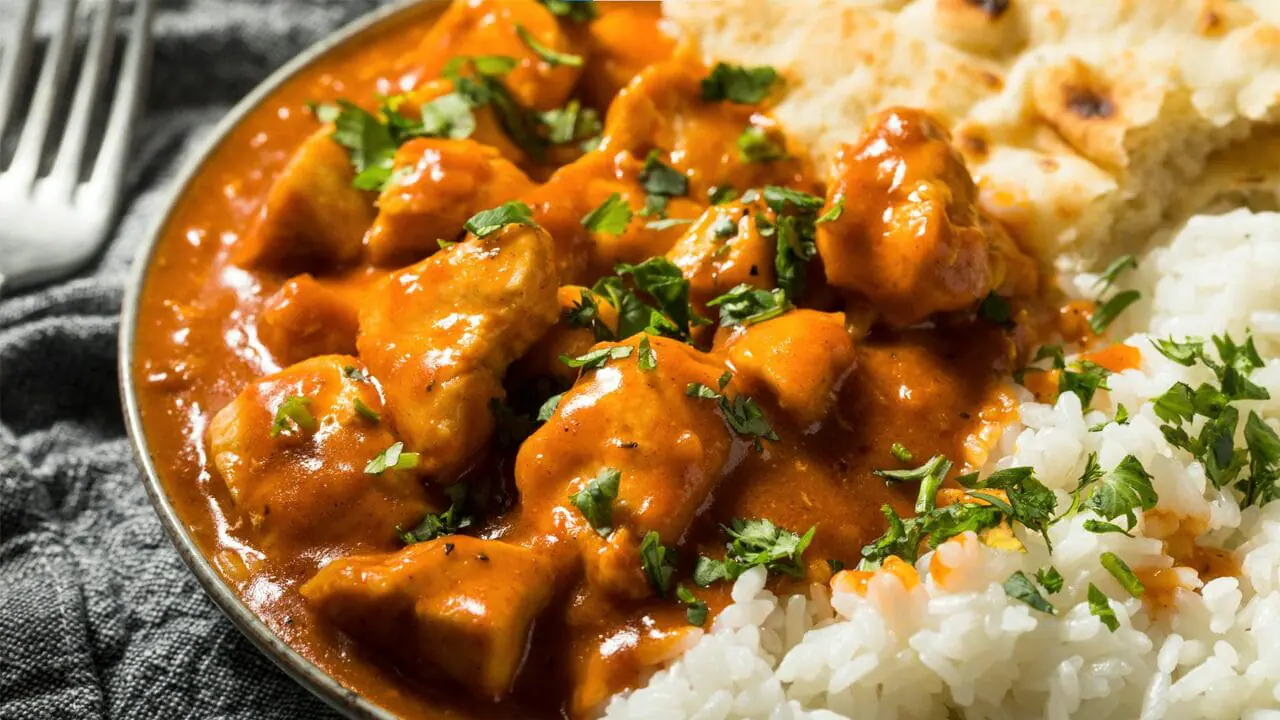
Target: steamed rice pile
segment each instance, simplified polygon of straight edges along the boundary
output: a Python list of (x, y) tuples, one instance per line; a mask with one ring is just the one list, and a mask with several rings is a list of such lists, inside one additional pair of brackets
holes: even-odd
[[(1024, 390), (1018, 420), (1006, 430), (982, 475), (1004, 467), (1032, 466), (1041, 482), (1057, 491), (1061, 514), (1092, 452), (1106, 470), (1133, 454), (1151, 475), (1159, 500), (1155, 510), (1142, 515), (1133, 536), (1085, 531), (1088, 510), (1051, 527), (1052, 556), (1039, 536), (1015, 529), (1027, 552), (992, 549), (969, 532), (922, 556), (915, 565), (920, 581), (881, 571), (867, 584), (865, 595), (814, 585), (807, 596), (776, 597), (765, 588), (764, 568), (755, 568), (736, 581), (732, 603), (690, 650), (640, 689), (614, 699), (606, 713), (611, 718), (771, 718), (1011, 717), (1280, 718), (1280, 502), (1242, 510), (1233, 491), (1213, 488), (1200, 464), (1165, 440), (1151, 402), (1180, 380), (1193, 387), (1215, 379), (1209, 369), (1175, 364), (1152, 347), (1151, 337), (1207, 337), (1230, 331), (1238, 342), (1251, 329), (1266, 364), (1251, 376), (1273, 399), (1235, 402), (1243, 418), (1254, 409), (1274, 428), (1280, 421), (1280, 216), (1239, 210), (1219, 217), (1196, 217), (1167, 244), (1145, 256), (1135, 279), (1147, 299), (1126, 320), (1139, 331), (1124, 341), (1141, 351), (1141, 368), (1113, 375), (1085, 413), (1077, 394), (1064, 392), (1053, 406), (1037, 403)], [(1178, 567), (1162, 541), (1179, 523), (1196, 528), (1198, 544), (1234, 551), (1240, 573), (1202, 582), (1191, 568)], [(1017, 569), (1030, 576), (1052, 563), (1066, 580), (1062, 592), (1045, 596), (1059, 611), (1051, 616), (1008, 596), (1001, 585)], [(1144, 601), (1130, 596), (1098, 561), (1109, 550), (1144, 577), (1159, 567), (1179, 588)], [(1120, 627), (1113, 633), (1091, 611), (1085, 597), (1090, 582), (1106, 593)], [(1089, 431), (1113, 416), (1122, 403), (1131, 419)], [(1081, 275), (1076, 284), (1087, 288), (1095, 278)]]

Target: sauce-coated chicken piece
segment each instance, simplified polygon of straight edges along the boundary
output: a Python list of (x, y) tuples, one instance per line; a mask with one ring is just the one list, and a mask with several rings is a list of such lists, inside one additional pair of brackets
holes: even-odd
[(371, 290), (361, 310), (358, 346), (362, 357), (383, 386), (390, 414), (409, 451), (420, 452), (420, 469), (445, 481), (483, 447), (494, 427), (490, 404), (503, 397), (502, 378), (508, 365), (523, 354), (556, 320), (559, 314), (554, 254), (551, 238), (541, 228), (509, 224), (483, 238), (468, 235), (468, 239), (384, 279)]
[[(637, 263), (668, 251), (686, 228), (682, 225), (649, 226), (657, 217), (644, 217), (639, 214), (646, 204), (646, 193), (640, 179), (645, 161), (625, 152), (615, 154), (592, 152), (558, 170), (546, 183), (530, 192), (524, 199), (532, 207), (535, 220), (546, 229), (556, 241), (562, 281), (588, 284), (599, 276), (611, 274), (615, 265), (620, 262)], [(615, 193), (619, 194), (633, 214), (623, 232), (592, 231), (583, 225), (584, 218), (607, 201)], [(703, 205), (686, 197), (672, 197), (666, 202), (666, 218), (692, 220), (702, 212)]]
[(653, 18), (661, 14), (659, 3), (622, 4), (602, 4), (600, 16), (585, 27), (589, 60), (584, 67), (580, 85), (587, 101), (595, 107), (606, 109), (618, 92), (647, 66), (669, 59), (675, 47), (675, 39), (663, 32)]
[(818, 225), (817, 244), (830, 285), (865, 296), (889, 323), (902, 326), (918, 322), (935, 313), (971, 309), (993, 290), (1001, 295), (1024, 296), (1034, 292), (1038, 281), (1035, 263), (1018, 248), (1002, 227), (985, 216), (977, 205), (977, 189), (959, 153), (952, 147), (948, 133), (935, 119), (920, 111), (894, 107), (871, 117), (859, 143), (842, 147), (834, 163), (834, 181), (828, 192), (828, 208), (842, 199), (845, 207), (838, 220)]
[(382, 651), (401, 661), (396, 665), (409, 675), (426, 678), (443, 674), (486, 699), (497, 699), (509, 692), (525, 656), (534, 621), (548, 603), (556, 586), (549, 566), (538, 553), (513, 545), (458, 535), (418, 543), (393, 554), (347, 557), (332, 562), (301, 587), (301, 594), (325, 616), (354, 637), (375, 644)]
[(389, 429), (377, 387), (364, 374), (364, 366), (352, 356), (328, 355), (309, 359), (252, 383), (214, 417), (209, 428), (210, 450), (214, 463), (237, 508), (244, 512), (260, 535), (263, 551), (290, 557), (322, 548), (368, 551), (390, 549), (397, 545), (395, 526), (417, 523), (429, 508), (425, 492), (414, 473), (390, 469), (378, 475), (366, 473), (366, 464), (397, 441)]
[[(598, 369), (586, 370), (574, 387), (563, 395), (553, 417), (520, 446), (515, 473), (526, 518), (559, 526), (554, 533), (574, 537), (585, 564), (588, 583), (618, 597), (643, 597), (652, 593), (640, 562), (639, 543), (648, 532), (656, 531), (664, 544), (674, 547), (720, 480), (746, 449), (733, 439), (713, 400), (686, 396), (686, 388), (693, 382), (715, 388), (724, 368), (699, 351), (677, 341), (659, 337), (647, 337), (657, 361), (653, 370), (641, 369), (638, 337), (617, 345), (632, 347), (629, 357), (610, 360)], [(580, 490), (606, 467), (621, 472), (617, 499), (613, 504), (613, 532), (603, 539), (578, 509), (568, 503), (568, 496)]]
[(249, 231), (238, 244), (236, 262), (246, 266), (281, 271), (323, 271), (354, 262), (361, 255), (363, 235), (374, 218), (373, 196), (352, 186), (355, 175), (348, 152), (331, 138), (334, 127), (327, 125), (311, 135), (295, 152), (288, 164), (276, 179)]
[(763, 289), (772, 289), (776, 283), (774, 266), (775, 240), (761, 235), (757, 222), (756, 212), (770, 214), (762, 201), (746, 204), (735, 201), (708, 208), (668, 253), (667, 257), (678, 267), (690, 282), (690, 297), (695, 307), (707, 314), (706, 303), (740, 284), (744, 284)]
[(465, 221), (479, 211), (494, 207), (525, 193), (533, 186), (524, 173), (492, 148), (469, 140), (423, 139), (407, 142), (396, 153), (393, 172), (378, 200), (379, 213), (365, 240), (370, 262), (385, 266), (414, 262), (436, 251), (440, 240), (452, 242), (458, 239)]
[(725, 348), (736, 378), (755, 397), (762, 390), (773, 396), (779, 406), (804, 427), (823, 420), (834, 401), (840, 384), (854, 367), (854, 344), (842, 313), (826, 313), (798, 308), (778, 317), (738, 329), (730, 336)]
[(561, 361), (561, 355), (575, 358), (589, 352), (598, 341), (592, 329), (571, 324), (568, 318), (583, 301), (584, 293), (590, 294), (599, 318), (608, 329), (617, 332), (617, 311), (609, 302), (607, 297), (598, 296), (581, 286), (566, 285), (559, 288), (557, 295), (561, 311), (560, 320), (547, 331), (513, 367), (513, 371), (518, 371), (521, 377), (552, 377), (570, 385), (578, 376), (580, 372)]
[(554, 64), (542, 58), (520, 34), (520, 27), (543, 47), (558, 53), (575, 53), (552, 13), (536, 0), (466, 0), (451, 4), (424, 39), (412, 58), (418, 65), (420, 79), (436, 78), (455, 57), (504, 56), (516, 60), (516, 66), (503, 78), (506, 87), (520, 104), (542, 111), (550, 110), (564, 104), (582, 70), (567, 64)]
[[(804, 190), (815, 189), (805, 175), (805, 162), (790, 148), (786, 137), (760, 105), (739, 104), (728, 100), (703, 100), (702, 83), (711, 71), (685, 51), (669, 61), (649, 66), (617, 95), (607, 114), (600, 150), (610, 154), (625, 150), (642, 159), (653, 149), (663, 153), (663, 160), (689, 176), (690, 197), (704, 202), (712, 188), (731, 186), (739, 192), (769, 184), (786, 186)], [(748, 130), (758, 139), (755, 148), (761, 153), (766, 146), (777, 159), (747, 155), (738, 141)]]
[(281, 365), (287, 365), (320, 355), (331, 354), (353, 354), (356, 350), (355, 340), (358, 326), (356, 306), (338, 293), (318, 282), (308, 273), (291, 278), (265, 302), (257, 324), (258, 337)]

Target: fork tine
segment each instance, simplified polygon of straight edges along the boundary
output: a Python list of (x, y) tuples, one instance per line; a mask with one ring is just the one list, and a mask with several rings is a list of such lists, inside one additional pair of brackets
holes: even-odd
[(136, 0), (129, 38), (113, 100), (104, 140), (86, 190), (90, 190), (112, 208), (118, 200), (123, 181), (123, 168), (133, 126), (149, 80), (151, 51), (151, 22), (155, 0)]
[(4, 54), (3, 63), (0, 67), (0, 140), (4, 137), (6, 129), (16, 101), (19, 87), (19, 80), (25, 76), (29, 64), (34, 22), (38, 0), (27, 0), (14, 32), (7, 43), (8, 51)]
[(66, 0), (57, 31), (52, 38), (28, 117), (25, 122), (14, 159), (7, 173), (7, 180), (24, 189), (29, 189), (38, 171), (55, 104), (66, 75), (69, 53), (73, 39), (73, 22), (77, 0)]
[(100, 0), (96, 22), (86, 53), (72, 108), (55, 162), (47, 181), (54, 193), (61, 199), (71, 200), (70, 192), (78, 183), (84, 151), (89, 132), (95, 101), (98, 95), (103, 75), (110, 63), (114, 42), (108, 42), (114, 27), (115, 0)]

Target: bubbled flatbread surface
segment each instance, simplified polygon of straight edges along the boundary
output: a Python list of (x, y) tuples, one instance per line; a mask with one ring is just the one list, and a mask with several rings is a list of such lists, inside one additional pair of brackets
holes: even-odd
[[(948, 123), (983, 191), (983, 203), (1044, 257), (1072, 256), (1085, 262), (1140, 243), (1161, 225), (1246, 184), (1250, 192), (1273, 190), (1278, 171), (1261, 172), (1246, 146), (1280, 119), (1280, 28), (1259, 15), (1280, 16), (1280, 0), (673, 0), (665, 2), (665, 12), (711, 59), (777, 67), (787, 80), (787, 91), (774, 113), (824, 168), (841, 142), (855, 140), (867, 115), (892, 104), (930, 109)], [(1274, 149), (1274, 135), (1257, 140)]]

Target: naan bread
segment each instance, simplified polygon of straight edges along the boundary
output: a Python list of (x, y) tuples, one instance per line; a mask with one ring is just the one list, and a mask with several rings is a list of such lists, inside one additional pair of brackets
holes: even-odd
[[(789, 89), (774, 112), (790, 133), (808, 145), (819, 167), (824, 167), (840, 143), (854, 139), (869, 113), (895, 103), (925, 108), (945, 119), (982, 188), (984, 205), (1044, 257), (1073, 256), (1084, 262), (1139, 244), (1167, 219), (1186, 214), (1188, 202), (1208, 203), (1247, 174), (1250, 140), (1280, 119), (1280, 28), (1262, 19), (1250, 6), (1280, 5), (1274, 0), (906, 0), (666, 0), (665, 13), (713, 59), (752, 65), (772, 64), (785, 76)], [(1213, 153), (1226, 149), (1229, 156), (1204, 173)], [(1274, 169), (1257, 186), (1275, 180)]]

